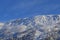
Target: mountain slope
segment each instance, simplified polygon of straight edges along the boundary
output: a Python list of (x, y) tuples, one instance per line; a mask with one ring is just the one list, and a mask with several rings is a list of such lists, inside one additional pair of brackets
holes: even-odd
[(8, 22), (6, 22), (0, 30), (0, 38), (4, 40), (11, 39), (12, 40), (16, 40), (14, 39), (19, 40), (29, 40), (27, 39), (32, 40), (55, 40), (59, 39), (60, 35), (60, 15), (38, 15), (38, 16), (26, 18), (20, 19), (12, 20)]

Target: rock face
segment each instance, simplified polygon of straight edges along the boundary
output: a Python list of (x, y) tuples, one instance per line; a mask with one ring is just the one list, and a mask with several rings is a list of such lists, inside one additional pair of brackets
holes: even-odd
[(60, 40), (60, 15), (38, 15), (38, 16), (26, 18), (13, 20), (10, 21), (3, 24), (5, 25), (1, 26), (3, 28), (0, 28), (0, 40)]

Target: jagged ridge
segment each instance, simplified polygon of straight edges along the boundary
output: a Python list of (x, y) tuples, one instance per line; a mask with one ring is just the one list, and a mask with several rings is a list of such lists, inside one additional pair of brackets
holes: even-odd
[[(5, 23), (3, 27), (1, 28), (0, 33), (0, 38), (4, 40), (10, 39), (12, 40), (15, 39), (16, 38), (17, 39), (26, 40), (30, 39), (30, 40), (57, 40), (60, 36), (60, 15), (39, 15), (37, 16), (28, 18), (18, 19), (10, 21)], [(34, 35), (32, 37), (34, 38), (31, 39), (31, 37), (28, 38), (26, 37), (29, 37), (26, 35), (32, 36), (31, 35)], [(30, 35), (29, 34), (29, 32), (30, 33), (32, 34)], [(14, 38), (12, 39), (10, 38)], [(1, 35), (2, 35), (2, 36), (1, 37)], [(12, 36), (12, 35), (13, 35), (14, 36)]]

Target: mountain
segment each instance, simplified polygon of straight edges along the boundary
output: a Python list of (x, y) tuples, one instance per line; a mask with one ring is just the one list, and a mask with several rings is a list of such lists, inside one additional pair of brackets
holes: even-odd
[(6, 40), (60, 40), (59, 37), (60, 39), (60, 15), (36, 15), (38, 16), (24, 18), (22, 20), (22, 18), (9, 21), (5, 23), (4, 24), (0, 30), (0, 39), (3, 40), (1, 39)]
[(0, 30), (4, 24), (5, 23), (1, 23), (0, 21)]

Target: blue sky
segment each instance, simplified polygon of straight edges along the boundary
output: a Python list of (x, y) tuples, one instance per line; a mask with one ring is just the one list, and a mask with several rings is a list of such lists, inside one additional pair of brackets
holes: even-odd
[(54, 14), (60, 14), (60, 0), (0, 0), (0, 22), (3, 22), (8, 21), (13, 19), (22, 18), (29, 17), (37, 15), (41, 15)]

